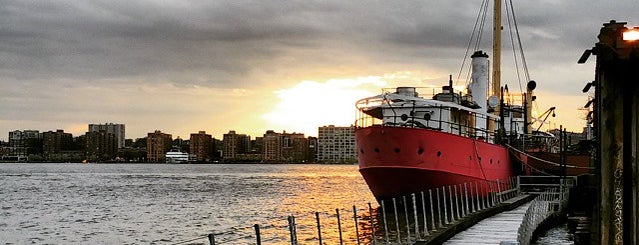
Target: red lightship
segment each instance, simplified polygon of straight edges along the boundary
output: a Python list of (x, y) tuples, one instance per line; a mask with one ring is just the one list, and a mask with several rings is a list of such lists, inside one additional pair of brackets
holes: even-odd
[[(453, 90), (452, 81), (437, 94), (419, 93), (416, 87), (399, 87), (392, 91), (386, 91), (379, 95), (359, 100), (356, 104), (360, 114), (355, 132), (360, 172), (377, 200), (417, 193), (438, 187), (485, 181), (494, 182), (507, 180), (516, 174), (507, 147), (497, 143), (504, 137), (515, 138), (525, 130), (524, 106), (504, 104), (496, 95), (487, 98), (488, 56), (484, 53), (478, 50), (472, 57), (473, 72), (468, 94), (464, 95)], [(492, 112), (496, 110), (508, 111), (499, 116)]]

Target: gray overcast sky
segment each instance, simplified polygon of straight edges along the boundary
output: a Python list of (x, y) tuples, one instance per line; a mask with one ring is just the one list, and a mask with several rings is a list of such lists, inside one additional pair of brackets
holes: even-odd
[[(231, 129), (259, 136), (265, 129), (309, 131), (301, 127), (275, 123), (267, 115), (280, 107), (287, 90), (293, 92), (304, 81), (313, 81), (318, 86), (328, 86), (330, 79), (343, 79), (344, 83), (363, 77), (388, 78), (388, 74), (416, 71), (428, 74), (417, 80), (438, 85), (446, 82), (448, 74), (457, 74), (481, 1), (456, 0), (450, 1), (294, 1), (272, 0), (246, 1), (241, 0), (217, 1), (24, 1), (0, 0), (0, 139), (6, 140), (8, 131), (27, 129), (51, 130), (64, 129), (77, 135), (84, 132), (88, 123), (114, 122), (127, 124), (127, 138), (135, 138), (157, 129), (183, 137), (203, 129), (217, 137)], [(545, 105), (564, 104), (557, 110), (568, 119), (577, 117), (576, 108), (587, 101), (579, 92), (585, 82), (594, 79), (594, 57), (588, 64), (579, 66), (575, 62), (584, 50), (593, 46), (602, 23), (613, 19), (629, 22), (629, 26), (639, 25), (639, 3), (635, 1), (543, 1), (515, 1), (517, 19), (532, 79), (538, 81), (539, 94), (549, 98)], [(386, 85), (424, 85), (420, 84), (404, 84), (389, 78)], [(328, 120), (317, 124), (342, 124)], [(513, 55), (504, 50), (503, 60)], [(491, 36), (490, 25), (484, 35)], [(505, 80), (514, 77), (504, 72)], [(580, 121), (572, 126), (577, 131)], [(488, 39), (483, 47), (490, 47)], [(345, 104), (350, 111), (353, 104)], [(510, 88), (519, 88), (514, 82)]]

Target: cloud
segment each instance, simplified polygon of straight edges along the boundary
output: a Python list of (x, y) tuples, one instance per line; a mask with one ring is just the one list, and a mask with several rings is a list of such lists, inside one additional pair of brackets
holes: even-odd
[[(71, 126), (97, 119), (117, 121), (136, 115), (135, 123), (140, 123), (137, 136), (162, 123), (158, 116), (177, 113), (186, 120), (225, 121), (202, 108), (206, 106), (227, 117), (251, 115), (250, 120), (242, 120), (245, 130), (263, 130), (260, 115), (267, 113), (279, 101), (274, 91), (294, 87), (302, 81), (328, 81), (332, 79), (366, 77), (410, 71), (416, 74), (409, 79), (386, 80), (393, 85), (415, 85), (406, 82), (436, 84), (446, 83), (449, 74), (457, 74), (481, 1), (350, 1), (268, 0), (162, 1), (140, 0), (40, 1), (3, 1), (0, 5), (0, 107), (4, 118), (0, 119), (0, 132), (18, 129), (24, 125), (46, 129), (60, 128), (60, 119)], [(517, 20), (532, 79), (539, 81), (539, 90), (552, 90), (559, 94), (579, 93), (582, 83), (593, 79), (592, 65), (576, 66), (576, 60), (583, 50), (593, 46), (602, 23), (615, 19), (639, 26), (638, 5), (632, 1), (607, 2), (546, 0), (541, 2), (515, 2)], [(503, 69), (506, 82), (517, 88), (516, 75), (506, 73), (515, 66), (506, 62)], [(490, 41), (483, 41), (483, 49), (490, 50)], [(483, 37), (489, 38), (491, 26), (487, 26)], [(504, 52), (501, 59), (508, 60), (512, 54)], [(232, 127), (233, 123), (223, 123), (215, 127)], [(228, 99), (239, 94), (244, 100)], [(211, 95), (193, 95), (197, 90)], [(203, 128), (204, 122), (192, 125)], [(201, 101), (201, 108), (192, 108)]]

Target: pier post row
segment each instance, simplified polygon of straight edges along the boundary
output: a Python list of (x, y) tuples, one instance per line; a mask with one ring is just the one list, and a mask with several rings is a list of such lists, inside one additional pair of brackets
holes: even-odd
[(598, 142), (598, 147), (596, 155), (597, 169), (599, 181), (599, 196), (596, 211), (593, 220), (597, 230), (590, 241), (600, 244), (639, 244), (639, 201), (637, 177), (639, 173), (637, 162), (638, 149), (637, 140), (639, 136), (638, 122), (639, 110), (639, 27), (626, 27), (626, 22), (617, 22), (613, 20), (603, 25), (598, 36), (599, 40), (593, 49), (586, 51), (578, 62), (583, 64), (591, 53), (597, 57), (596, 66), (595, 81), (590, 84), (595, 86), (595, 110), (594, 114), (596, 135)]

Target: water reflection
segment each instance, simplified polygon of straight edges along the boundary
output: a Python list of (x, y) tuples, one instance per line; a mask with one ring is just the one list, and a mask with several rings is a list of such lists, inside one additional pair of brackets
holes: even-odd
[(572, 234), (570, 233), (566, 223), (557, 227), (551, 229), (546, 232), (533, 243), (531, 244), (542, 245), (570, 245), (574, 244), (574, 239)]
[(254, 224), (259, 224), (263, 230), (262, 240), (272, 239), (266, 244), (287, 244), (289, 237), (286, 217), (293, 214), (296, 218), (299, 240), (308, 245), (318, 238), (314, 213), (320, 212), (324, 244), (333, 244), (337, 241), (335, 208), (339, 208), (344, 241), (353, 241), (355, 232), (352, 205), (357, 205), (358, 216), (365, 216), (366, 204), (375, 200), (357, 171), (357, 166), (331, 165), (210, 165), (114, 164), (0, 164), (0, 223), (0, 237), (7, 243), (99, 244), (105, 242), (122, 244), (176, 243), (197, 238), (205, 238), (187, 244), (208, 244), (205, 237), (209, 233), (215, 233), (218, 244), (255, 244)]
[[(437, 215), (446, 207), (448, 220), (453, 218), (450, 190), (445, 197), (450, 201), (438, 200), (437, 195), (444, 197), (444, 193), (432, 192), (434, 203), (430, 206), (429, 193), (425, 193), (425, 202), (417, 194), (414, 206), (412, 196), (406, 196), (406, 206), (403, 199), (396, 200), (396, 209), (387, 201), (384, 214), (354, 165), (176, 165), (154, 164), (0, 164), (0, 173), (0, 236), (6, 243), (100, 244), (104, 242), (122, 244), (175, 243), (202, 238), (186, 244), (207, 244), (206, 234), (215, 233), (217, 244), (255, 244), (254, 224), (259, 224), (263, 244), (290, 244), (290, 234), (287, 216), (295, 216), (297, 239), (300, 244), (318, 244), (321, 234), (322, 244), (339, 244), (340, 236), (344, 244), (356, 244), (358, 237), (361, 244), (370, 244), (374, 233), (376, 241), (405, 241), (410, 233), (413, 238), (417, 233), (424, 234), (424, 209), (430, 231), (435, 223), (447, 219)], [(477, 204), (488, 205), (488, 199), (477, 199)], [(475, 185), (478, 191), (484, 188), (480, 185)]]

